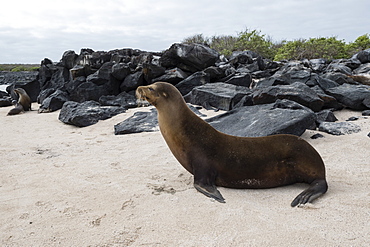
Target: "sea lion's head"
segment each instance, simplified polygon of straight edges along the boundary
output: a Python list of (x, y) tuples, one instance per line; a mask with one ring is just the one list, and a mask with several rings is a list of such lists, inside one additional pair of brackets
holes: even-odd
[(144, 100), (148, 102), (154, 106), (159, 106), (163, 103), (167, 102), (169, 99), (182, 98), (182, 96), (176, 88), (171, 84), (164, 82), (156, 82), (156, 83), (146, 86), (141, 86), (137, 88), (136, 93), (136, 97), (140, 100)]
[(18, 95), (22, 94), (26, 94), (26, 91), (22, 88), (17, 88), (13, 90), (15, 91), (13, 92), (20, 94)]

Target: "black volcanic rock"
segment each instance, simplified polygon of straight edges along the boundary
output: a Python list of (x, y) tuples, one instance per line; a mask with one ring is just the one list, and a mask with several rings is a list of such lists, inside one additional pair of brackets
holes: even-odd
[(254, 104), (268, 104), (274, 102), (278, 99), (286, 99), (295, 101), (307, 107), (308, 107), (314, 111), (319, 111), (323, 107), (324, 103), (317, 94), (316, 92), (304, 84), (299, 82), (297, 82), (290, 85), (281, 85), (258, 89), (253, 92), (253, 100)]
[(186, 102), (197, 105), (201, 105), (206, 108), (210, 106), (223, 110), (230, 110), (246, 95), (250, 94), (250, 89), (246, 87), (237, 86), (229, 84), (223, 83), (211, 83), (201, 86), (195, 87), (191, 92), (184, 97)]
[(218, 60), (219, 56), (218, 52), (206, 46), (198, 44), (173, 44), (169, 49), (165, 51), (160, 59), (161, 66), (168, 68), (173, 68), (178, 67), (185, 71), (193, 72), (200, 71), (208, 67), (215, 65), (216, 61)]
[[(239, 136), (252, 137), (264, 136), (276, 134), (291, 134), (299, 136), (303, 134), (306, 129), (311, 129), (316, 127), (315, 121), (317, 116), (309, 109), (294, 102), (289, 102), (288, 100), (284, 100), (285, 102), (278, 101), (278, 102), (270, 104), (249, 106), (241, 107), (207, 120), (213, 127), (222, 132), (227, 134)], [(291, 106), (291, 108), (287, 108), (287, 106)]]
[(95, 124), (100, 120), (104, 120), (121, 113), (125, 112), (126, 110), (125, 108), (112, 106), (102, 106), (98, 103), (94, 101), (88, 101), (81, 103), (71, 101), (67, 101), (63, 106), (59, 114), (58, 119), (64, 123), (74, 125), (78, 127), (84, 127)]

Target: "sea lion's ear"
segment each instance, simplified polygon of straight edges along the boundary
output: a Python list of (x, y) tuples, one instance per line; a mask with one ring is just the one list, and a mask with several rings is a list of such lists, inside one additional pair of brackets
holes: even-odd
[(165, 92), (162, 92), (162, 96), (165, 98), (169, 97), (167, 96), (169, 95)]

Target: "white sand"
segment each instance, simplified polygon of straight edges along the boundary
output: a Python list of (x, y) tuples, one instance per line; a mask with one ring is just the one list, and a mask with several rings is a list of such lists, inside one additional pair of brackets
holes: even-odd
[[(302, 184), (263, 190), (242, 190), (218, 188), (227, 201), (224, 205), (206, 197), (194, 189), (192, 176), (173, 157), (159, 132), (115, 136), (113, 126), (132, 115), (133, 110), (89, 127), (79, 128), (64, 124), (58, 120), (59, 112), (39, 114), (35, 111), (15, 116), (5, 116), (12, 107), (0, 108), (1, 143), (0, 188), (0, 246), (223, 246), (370, 246), (370, 138), (366, 136), (370, 131), (370, 118), (362, 118), (354, 123), (360, 125), (363, 130), (359, 133), (341, 136), (322, 134), (326, 137), (314, 140), (308, 138), (318, 131), (308, 131), (303, 135), (321, 154), (326, 164), (329, 192), (305, 208), (291, 208), (289, 202), (307, 186)], [(361, 112), (341, 111), (336, 114), (341, 121), (353, 116), (361, 116)]]

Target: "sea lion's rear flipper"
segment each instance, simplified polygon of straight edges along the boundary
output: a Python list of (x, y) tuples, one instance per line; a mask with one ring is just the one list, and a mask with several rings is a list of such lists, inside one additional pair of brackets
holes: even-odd
[(310, 187), (305, 190), (301, 193), (292, 201), (291, 206), (294, 207), (298, 205), (309, 203), (311, 202), (326, 192), (328, 187), (327, 183), (325, 179), (318, 179), (313, 181), (310, 185)]
[(217, 189), (215, 185), (206, 185), (194, 182), (194, 186), (198, 191), (202, 193), (208, 197), (210, 197), (218, 201), (218, 202), (225, 203), (225, 200), (221, 194)]

